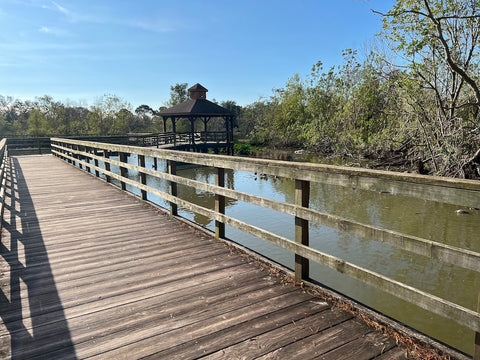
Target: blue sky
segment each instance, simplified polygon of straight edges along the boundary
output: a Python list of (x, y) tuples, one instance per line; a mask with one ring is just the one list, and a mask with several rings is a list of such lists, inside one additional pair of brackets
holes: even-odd
[(190, 86), (198, 82), (209, 89), (208, 99), (233, 100), (242, 106), (272, 94), (272, 89), (282, 87), (294, 73), (308, 74), (313, 64), (320, 60), (328, 67), (342, 63), (341, 51), (347, 48), (358, 49), (360, 53), (372, 43), (375, 34), (381, 30), (381, 18), (370, 9), (385, 11), (393, 6), (394, 0), (174, 0), (170, 1), (154, 0), (0, 0), (0, 95), (8, 95), (23, 99), (49, 94), (57, 100), (80, 102), (84, 105), (91, 105), (104, 94), (114, 94), (129, 102), (133, 109), (142, 104), (157, 108), (169, 100), (170, 85), (187, 82)]

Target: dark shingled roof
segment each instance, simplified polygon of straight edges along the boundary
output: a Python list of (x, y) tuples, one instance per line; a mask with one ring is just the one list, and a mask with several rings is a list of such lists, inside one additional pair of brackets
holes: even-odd
[(198, 83), (196, 83), (196, 84), (189, 88), (188, 91), (195, 90), (208, 91), (207, 89), (200, 84)]
[(189, 99), (183, 102), (165, 110), (159, 112), (158, 115), (167, 117), (172, 116), (180, 117), (183, 116), (215, 116), (234, 115), (226, 109), (206, 99)]

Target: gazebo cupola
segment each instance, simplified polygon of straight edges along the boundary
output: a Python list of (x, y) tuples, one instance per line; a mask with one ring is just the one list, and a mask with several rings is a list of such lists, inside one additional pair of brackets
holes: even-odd
[(208, 91), (208, 89), (207, 89), (198, 83), (188, 89), (190, 99), (196, 100), (197, 99), (206, 99), (206, 94)]

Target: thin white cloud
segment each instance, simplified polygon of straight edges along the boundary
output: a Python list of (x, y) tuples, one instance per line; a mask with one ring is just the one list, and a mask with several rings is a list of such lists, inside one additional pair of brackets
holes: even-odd
[(160, 33), (173, 32), (175, 29), (171, 21), (165, 21), (154, 19), (134, 19), (118, 17), (111, 14), (103, 14), (81, 13), (74, 11), (63, 6), (52, 0), (51, 1), (52, 6), (43, 5), (44, 7), (59, 12), (67, 17), (68, 21), (75, 22), (89, 23), (96, 24), (107, 25), (128, 26), (126, 27), (141, 29), (149, 32)]
[(150, 32), (161, 33), (171, 32), (175, 30), (174, 29), (173, 27), (165, 23), (165, 24), (157, 22), (151, 22), (143, 20), (132, 20), (128, 21), (122, 22), (120, 20), (119, 25), (124, 25), (148, 31)]
[(64, 14), (68, 16), (71, 16), (72, 13), (64, 7), (53, 1), (50, 2), (55, 6), (57, 10)]
[(43, 26), (39, 28), (38, 31), (42, 33), (47, 34), (58, 36), (65, 36), (69, 34), (68, 32), (60, 28)]

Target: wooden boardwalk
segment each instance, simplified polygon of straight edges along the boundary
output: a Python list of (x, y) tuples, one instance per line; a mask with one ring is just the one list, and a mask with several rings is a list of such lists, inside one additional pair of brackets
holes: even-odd
[(0, 359), (84, 359), (88, 358), (117, 359), (149, 358), (154, 359), (312, 359), (405, 359), (405, 350), (397, 346), (394, 340), (374, 330), (351, 315), (305, 293), (300, 288), (284, 284), (241, 256), (233, 253), (221, 242), (216, 241), (157, 211), (121, 191), (50, 156), (26, 156), (11, 159), (2, 237), (0, 264)]

